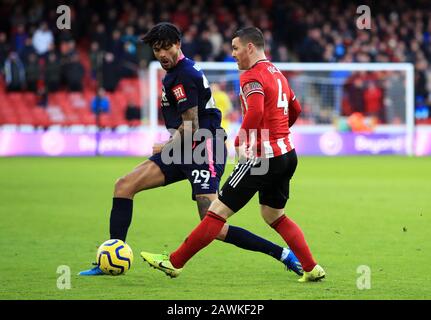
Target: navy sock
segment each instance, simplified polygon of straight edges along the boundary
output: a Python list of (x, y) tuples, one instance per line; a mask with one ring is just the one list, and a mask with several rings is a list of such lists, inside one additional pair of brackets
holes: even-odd
[(113, 198), (113, 202), (110, 219), (110, 239), (119, 239), (125, 241), (127, 235), (128, 229), (131, 223), (132, 217), (133, 204), (133, 200), (125, 198)]
[(230, 243), (240, 248), (248, 250), (261, 252), (269, 255), (273, 257), (278, 260), (280, 260), (283, 250), (283, 248), (242, 228), (230, 225), (228, 229), (226, 237), (224, 242)]

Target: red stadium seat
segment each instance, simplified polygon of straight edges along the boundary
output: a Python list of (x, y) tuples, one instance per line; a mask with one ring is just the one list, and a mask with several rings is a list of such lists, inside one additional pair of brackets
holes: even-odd
[(82, 124), (87, 125), (95, 125), (96, 123), (95, 115), (90, 113), (91, 114), (86, 114), (88, 113), (81, 115)]

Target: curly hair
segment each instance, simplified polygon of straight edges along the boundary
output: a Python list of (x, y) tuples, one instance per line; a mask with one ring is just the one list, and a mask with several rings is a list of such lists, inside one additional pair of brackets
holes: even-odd
[(181, 41), (181, 33), (178, 27), (173, 24), (166, 22), (161, 22), (156, 25), (147, 33), (144, 36), (141, 40), (145, 43), (152, 47), (156, 46), (159, 47), (167, 47), (177, 43), (177, 42)]

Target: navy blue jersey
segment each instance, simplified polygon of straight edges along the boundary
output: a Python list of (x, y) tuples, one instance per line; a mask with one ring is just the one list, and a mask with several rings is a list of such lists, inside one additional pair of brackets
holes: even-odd
[(161, 108), (167, 129), (177, 129), (182, 123), (182, 119), (181, 114), (191, 108), (197, 106), (198, 110), (199, 128), (206, 128), (215, 134), (215, 130), (220, 128), (221, 120), (221, 112), (216, 106), (212, 95), (209, 83), (201, 69), (197, 66), (193, 60), (186, 58), (182, 58), (173, 69), (168, 70), (162, 81), (163, 84)]

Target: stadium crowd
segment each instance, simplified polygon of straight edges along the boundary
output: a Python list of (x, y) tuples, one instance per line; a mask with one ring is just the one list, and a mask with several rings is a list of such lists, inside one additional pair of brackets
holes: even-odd
[[(241, 27), (253, 25), (263, 29), (267, 44), (267, 55), (272, 61), (289, 62), (412, 62), (415, 67), (415, 83), (416, 109), (422, 117), (431, 117), (431, 2), (426, 0), (420, 1), (384, 0), (371, 3), (371, 29), (359, 30), (356, 25), (359, 15), (356, 11), (359, 4), (352, 1), (313, 1), (309, 0), (293, 1), (261, 0), (186, 0), (179, 3), (174, 0), (157, 1), (153, 0), (98, 1), (80, 0), (63, 2), (71, 7), (72, 15), (71, 30), (59, 30), (56, 26), (58, 2), (54, 1), (15, 1), (11, 0), (0, 7), (0, 64), (5, 88), (9, 91), (18, 91), (22, 90), (52, 92), (66, 88), (71, 91), (82, 91), (85, 77), (99, 81), (106, 91), (114, 91), (121, 78), (136, 77), (139, 69), (145, 69), (153, 58), (152, 50), (138, 40), (158, 21), (171, 21), (180, 27), (183, 32), (182, 48), (185, 55), (199, 61), (232, 61), (230, 41), (234, 31)], [(371, 91), (362, 95), (361, 99), (378, 99), (383, 89), (376, 80)], [(89, 68), (84, 64), (86, 58), (89, 62)]]

